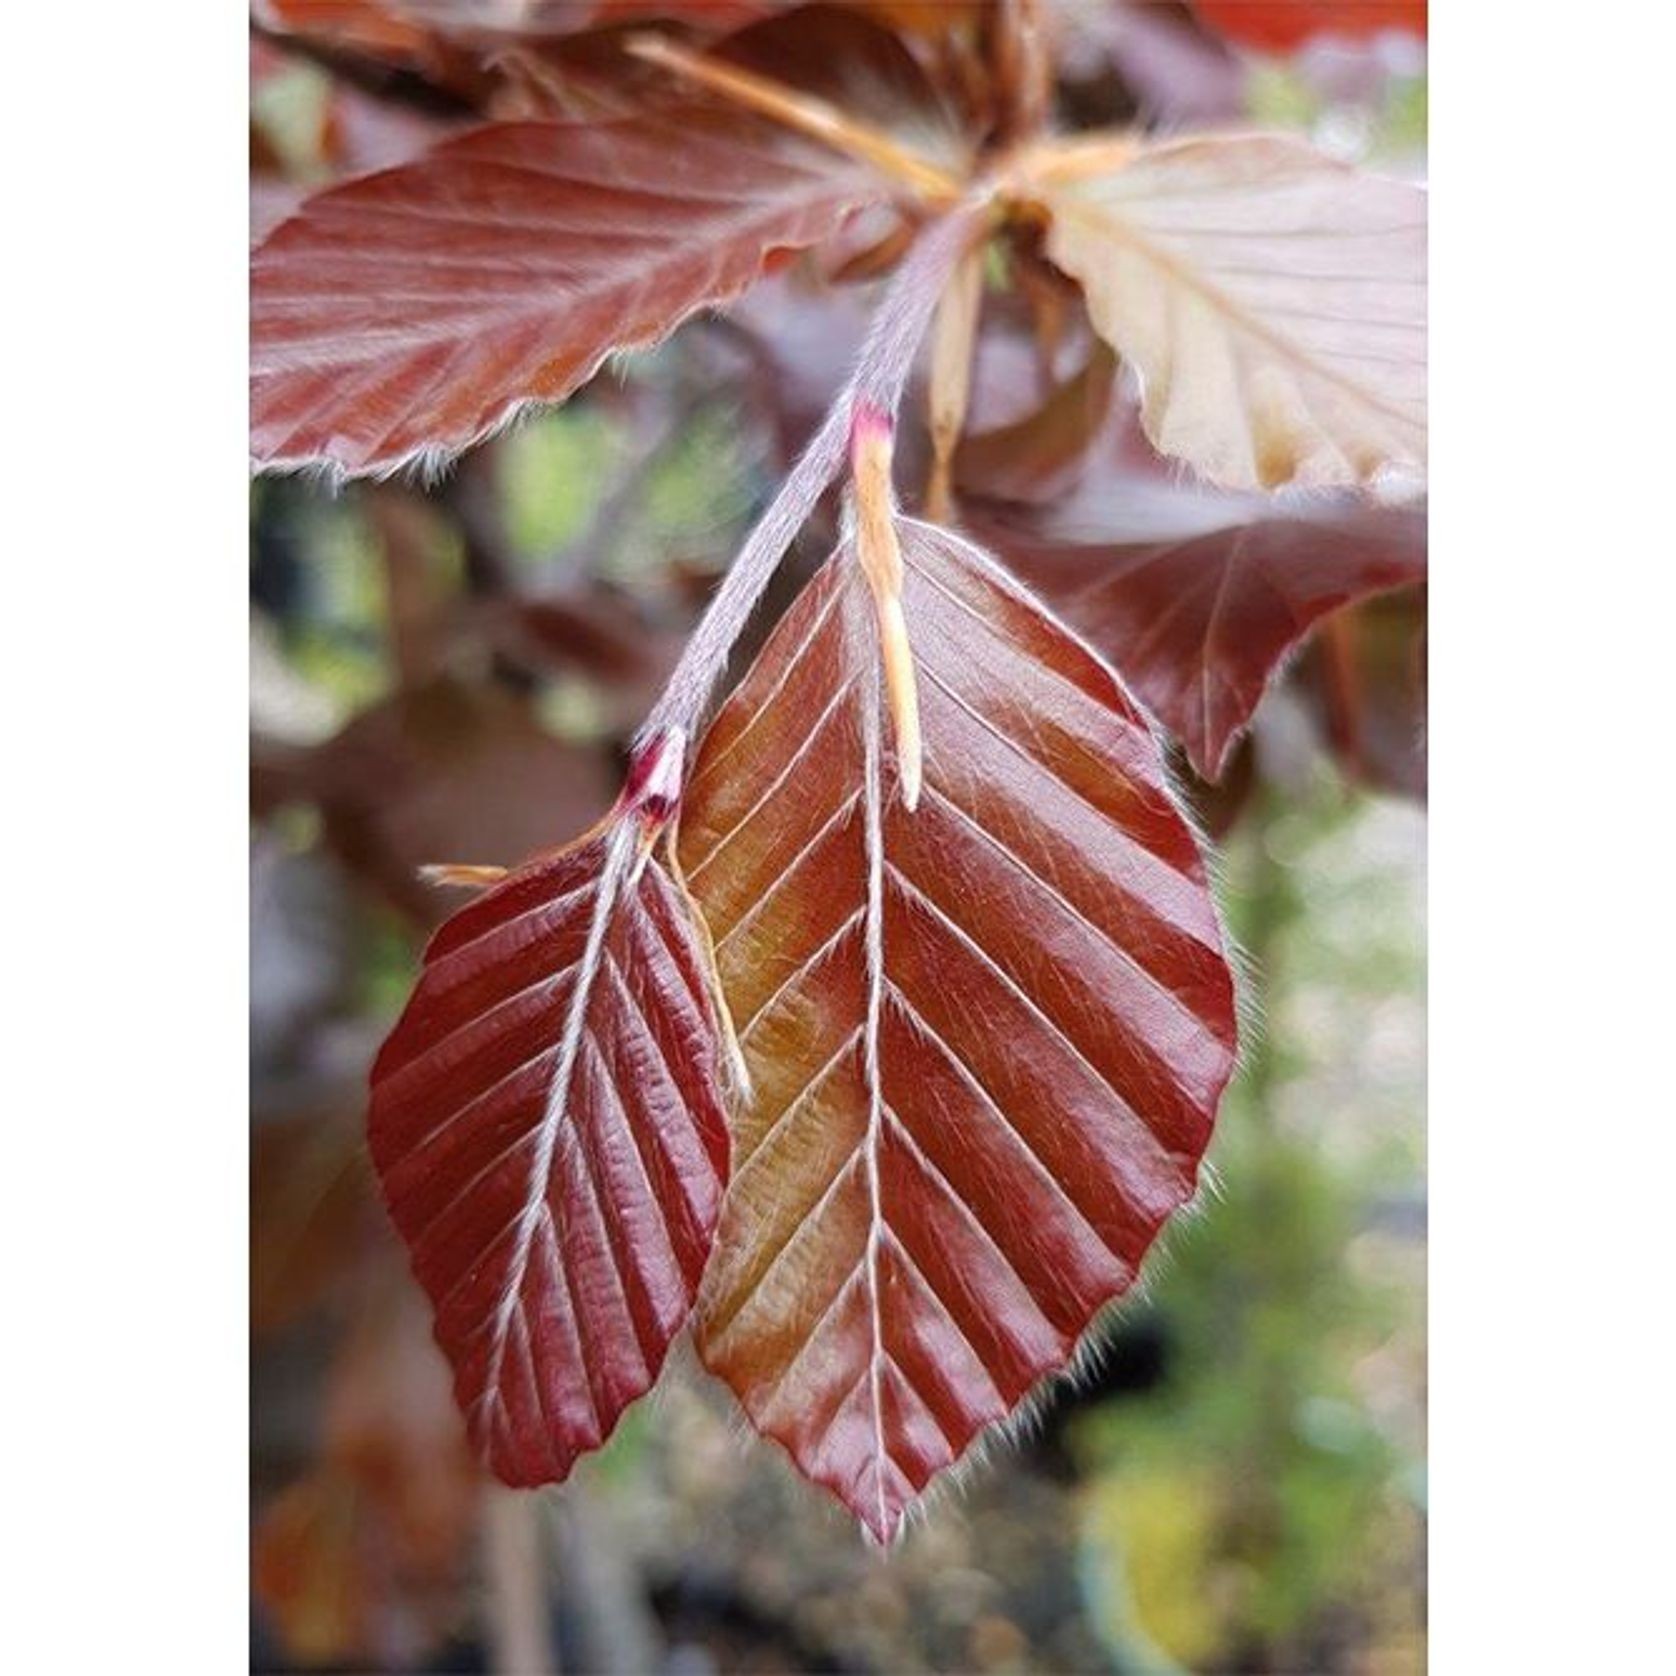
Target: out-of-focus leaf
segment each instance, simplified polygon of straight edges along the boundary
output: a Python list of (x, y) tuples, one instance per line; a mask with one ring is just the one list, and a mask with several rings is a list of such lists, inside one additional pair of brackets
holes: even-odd
[(1185, 749), (1197, 772), (1215, 781), (1277, 670), (1321, 618), (1356, 599), (1418, 582), (1426, 569), (1426, 516), (1423, 508), (1382, 508), (1355, 496), (1267, 497), (1227, 494), (1130, 476), (1096, 479), (1090, 492), (1036, 521), (999, 508), (975, 524), (1008, 563), (1097, 646)]
[(1095, 441), (1105, 431), (1117, 384), (1117, 362), (1108, 347), (1096, 341), (1082, 370), (1060, 383), (1038, 409), (1013, 423), (964, 436), (955, 456), (955, 478), (964, 488), (993, 499), (1015, 502), (1032, 502), (1058, 494), (1078, 473)]
[(1191, 0), (1196, 11), (1210, 25), (1232, 40), (1268, 51), (1289, 52), (1319, 34), (1358, 38), (1394, 30), (1425, 38), (1427, 31), (1427, 0)]
[(390, 1286), (352, 1331), (343, 1346), (327, 1392), (323, 1432), (326, 1461), (353, 1476), (385, 1505), (405, 1552), (424, 1570), (440, 1571), (449, 1565), (471, 1520), (478, 1478), (452, 1398), (447, 1364), (430, 1335), (428, 1314), (418, 1293), (404, 1280)]
[(596, 820), (609, 804), (615, 784), (614, 767), (604, 750), (564, 742), (541, 729), (524, 700), (500, 688), (444, 677), (420, 688), (404, 691), (360, 714), (317, 754), (308, 775), (312, 795), (321, 807), (327, 839), (342, 859), (419, 920), (435, 922), (450, 906), (417, 877), (424, 864), (460, 862), (512, 865)]
[(1329, 619), (1299, 665), (1299, 683), (1341, 767), (1350, 776), (1375, 788), (1424, 799), (1427, 787), (1425, 639), (1427, 606), (1424, 589), (1409, 589), (1350, 608)]
[(446, 1635), (476, 1512), (479, 1484), (448, 1389), (447, 1367), (428, 1336), (422, 1303), (405, 1283), (379, 1297), (365, 1312), (341, 1350), (328, 1380), (321, 1458), (315, 1469), (280, 1493), (263, 1512), (253, 1537), (254, 1593), (293, 1656), (311, 1664), (411, 1668)]
[(360, 1525), (362, 1498), (353, 1483), (319, 1468), (280, 1493), (265, 1507), (252, 1536), (253, 1593), (292, 1655), (310, 1664), (330, 1664), (365, 1651), (371, 1610)]
[(404, 64), (421, 65), (427, 62), (432, 42), (429, 31), (412, 18), (404, 15), (401, 5), (382, 0), (253, 0), (252, 15), (257, 22), (274, 32), (330, 41)]
[(718, 45), (709, 56), (761, 73), (802, 93), (823, 100), (848, 117), (887, 132), (924, 157), (956, 172), (968, 166), (972, 143), (965, 131), (970, 120), (901, 40), (880, 8), (818, 4), (798, 7), (745, 30)]
[(1047, 254), (1083, 284), (1093, 322), (1139, 377), (1146, 433), (1162, 452), (1183, 459), (1215, 484), (1237, 489), (1364, 484), (1391, 473), (1418, 479), (1425, 462), (1425, 194), (1413, 185), (1359, 173), (1289, 139), (1244, 136), (1180, 141), (1146, 148), (1127, 164), (1048, 185), (1039, 194), (1050, 215)]
[(401, 163), (445, 137), (455, 122), (436, 112), (374, 94), (342, 78), (331, 76), (291, 51), (264, 41), (252, 40), (252, 176), (279, 174), (291, 177), (297, 198), (324, 178), (369, 172)]
[(794, 4), (796, 0), (516, 0), (510, 4), (505, 0), (389, 0), (394, 10), (455, 35), (486, 37), (517, 35), (534, 37), (567, 35), (584, 29), (666, 20), (709, 31), (738, 28)]
[(1098, 1308), (1128, 1288), (1163, 1221), (1190, 1196), (1234, 1050), (1233, 986), (1200, 854), (1167, 789), (1156, 741), (1107, 670), (974, 547), (935, 527), (903, 520), (904, 608), (914, 650), (924, 745), (923, 800), (908, 813), (886, 739), (874, 602), (853, 550), (843, 546), (800, 597), (711, 728), (688, 788), (679, 843), (684, 868), (716, 938), (717, 963), (755, 1091), (735, 1122), (735, 1168), (697, 1322), (701, 1355), (736, 1391), (754, 1423), (887, 1542), (924, 1488), (1069, 1357)]
[(672, 636), (638, 619), (625, 600), (599, 587), (546, 595), (491, 599), (464, 613), (471, 627), (484, 633), (501, 651), (550, 667), (577, 669), (603, 681), (632, 688), (640, 699), (633, 714), (643, 715), (653, 694), (640, 690), (667, 671), (673, 660)]
[(256, 1332), (269, 1332), (287, 1325), (326, 1299), (352, 1275), (355, 1257), (362, 1249), (371, 1216), (376, 1215), (361, 1136), (361, 1114), (358, 1110), (303, 1113), (286, 1121), (261, 1124), (252, 1136), (251, 1181), (251, 1325)]
[[(517, 96), (497, 104), (495, 115), (601, 116), (631, 105), (642, 110), (668, 99), (674, 84), (664, 72), (637, 68), (625, 48), (650, 25), (667, 24), (690, 44), (702, 45), (708, 59), (745, 67), (886, 129), (916, 130), (938, 150), (950, 136), (942, 94), (899, 34), (928, 36), (959, 26), (958, 7), (944, 0), (922, 9), (870, 0), (838, 5), (800, 4), (798, 0), (754, 0), (748, 4), (682, 5), (677, 1), (626, 0), (607, 9), (574, 8), (564, 13), (537, 6), (523, 9), (530, 22), (508, 24), (523, 38), (509, 46), (505, 27), (498, 38), (477, 30), (495, 48), (494, 61), (520, 85)], [(441, 0), (445, 8), (462, 10), (455, 0)], [(736, 31), (713, 39), (724, 28)]]
[(371, 69), (374, 82), (404, 81), (411, 91), (427, 97), (433, 88), (444, 103), (475, 103), (485, 93), (486, 80), (474, 58), (398, 0), (252, 0), (252, 20), (272, 34), (321, 51), (356, 71)]
[(1202, 779), (1181, 750), (1172, 752), (1170, 760), (1174, 784), (1193, 816), (1199, 831), (1217, 844), (1226, 839), (1245, 812), (1257, 787), (1256, 753), (1249, 739), (1242, 739), (1232, 747), (1220, 778), (1213, 782)]
[[(1200, 125), (1231, 120), (1244, 113), (1245, 65), (1216, 34), (1202, 26), (1184, 0), (1113, 0), (1112, 4), (1070, 9), (1062, 21), (1063, 41), (1059, 56), (1062, 97), (1077, 115), (1087, 95), (1098, 92), (1101, 80), (1115, 73), (1140, 117), (1172, 129), (1188, 123)], [(1111, 120), (1112, 112), (1102, 109), (1094, 125)]]
[(692, 110), (681, 120), (672, 115), (600, 122), (496, 124), (436, 147), (418, 161), (322, 192), (262, 241), (252, 263), (252, 447), (258, 462), (276, 468), (323, 462), (348, 473), (382, 472), (440, 458), (495, 431), (528, 402), (558, 402), (591, 377), (609, 352), (654, 344), (697, 309), (730, 300), (751, 284), (774, 251), (817, 243), (884, 188), (867, 168), (766, 124)]
[(455, 915), (430, 942), (418, 987), (374, 1066), (368, 1135), (386, 1201), (435, 1309), (436, 1336), (454, 1364), (455, 1392), (480, 1458), (510, 1485), (562, 1481), (578, 1456), (605, 1440), (626, 1406), (654, 1383), (673, 1335), (684, 1326), (712, 1241), (726, 1167), (727, 1137), (717, 1078), (707, 962), (682, 892), (656, 858), (630, 868), (640, 828), (622, 819), (528, 864)]
[[(582, 28), (663, 21), (706, 32), (741, 28), (781, 13), (840, 8), (806, 8), (801, 0), (526, 0), (517, 6), (496, 5), (494, 0), (391, 0), (401, 10), (443, 26), (510, 33), (563, 34)], [(980, 0), (845, 0), (845, 7), (893, 28), (932, 34), (971, 21), (980, 9)]]

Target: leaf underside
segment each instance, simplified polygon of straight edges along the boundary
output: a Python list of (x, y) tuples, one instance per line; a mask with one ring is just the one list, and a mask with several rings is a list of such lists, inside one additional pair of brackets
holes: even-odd
[(792, 608), (707, 735), (684, 805), (678, 850), (714, 936), (719, 973), (754, 1086), (734, 1125), (734, 1171), (696, 1321), (701, 1356), (738, 1394), (752, 1420), (887, 1543), (927, 1485), (1069, 1357), (1100, 1307), (1127, 1290), (1162, 1223), (1190, 1196), (1235, 1049), (1234, 990), (1199, 850), (1167, 791), (1155, 739), (1106, 669), (972, 546), (929, 525), (902, 522), (906, 614), (915, 654), (925, 744), (923, 801), (911, 816), (901, 805), (882, 703), (872, 600), (851, 549), (841, 547)]
[(525, 866), (451, 918), (430, 942), (417, 990), (374, 1066), (369, 1140), (387, 1203), (434, 1309), (436, 1336), (453, 1364), (456, 1395), (480, 1458), (508, 1484), (532, 1485), (564, 1479), (577, 1456), (601, 1444), (626, 1406), (654, 1383), (672, 1338), (685, 1324), (712, 1241), (726, 1171), (727, 1129), (716, 1075), (706, 963), (682, 892), (654, 856), (631, 882), (624, 856), (639, 836), (627, 824), (607, 827)]
[(1287, 138), (1228, 137), (1160, 144), (1111, 173), (1052, 187), (1042, 195), (1052, 219), (1046, 247), (1052, 260), (1083, 285), (1093, 323), (1140, 378), (1146, 432), (1159, 451), (1184, 460), (1213, 483), (1236, 489), (1364, 484), (1387, 472), (1421, 478), (1425, 463), (1426, 198), (1415, 185), (1359, 173)]
[(696, 310), (737, 297), (776, 250), (816, 244), (883, 189), (866, 168), (762, 122), (692, 110), (679, 114), (593, 121), (500, 123), (443, 143), (409, 164), (321, 192), (269, 235), (252, 258), (252, 449), (259, 464), (279, 468), (324, 463), (350, 474), (382, 472), (439, 459), (490, 434), (527, 402), (560, 402), (593, 375), (609, 352), (653, 345)]

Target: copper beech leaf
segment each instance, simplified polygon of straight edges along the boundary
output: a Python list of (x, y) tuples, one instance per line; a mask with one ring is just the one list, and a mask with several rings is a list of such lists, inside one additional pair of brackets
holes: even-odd
[(1234, 989), (1199, 849), (1168, 791), (1156, 741), (1109, 671), (981, 552), (944, 530), (904, 519), (899, 530), (923, 735), (923, 785), (917, 811), (905, 810), (883, 699), (874, 601), (852, 547), (843, 546), (799, 597), (709, 731), (686, 795), (678, 851), (714, 937), (720, 976), (754, 1089), (735, 1119), (734, 1171), (696, 1319), (701, 1356), (736, 1392), (755, 1425), (852, 1510), (876, 1539), (889, 1542), (926, 1486), (1069, 1358), (1100, 1307), (1128, 1289), (1163, 1222), (1190, 1197), (1235, 1049)]
[(1355, 600), (1420, 581), (1426, 576), (1426, 514), (1423, 507), (1387, 508), (1354, 496), (1264, 497), (1228, 494), (1129, 477), (1104, 481), (1055, 517), (1037, 522), (1013, 509), (976, 517), (975, 525), (1009, 565), (1108, 657), (1207, 779), (1218, 779), (1270, 682), (1318, 621)]
[(1182, 140), (1146, 148), (1126, 163), (1051, 183), (1039, 195), (1049, 214), (1048, 255), (1083, 285), (1093, 323), (1139, 378), (1145, 431), (1160, 451), (1184, 460), (1217, 485), (1238, 489), (1358, 485), (1391, 473), (1418, 480), (1425, 462), (1426, 198), (1416, 186), (1355, 171), (1293, 140), (1259, 135)]
[(752, 283), (773, 251), (815, 244), (885, 189), (866, 167), (755, 119), (693, 110), (599, 121), (499, 123), (444, 142), (409, 164), (325, 190), (271, 232), (253, 255), (251, 300), (252, 446), (258, 464), (282, 468), (322, 462), (353, 475), (438, 460), (499, 428), (527, 403), (560, 401), (592, 376), (608, 353), (655, 344), (695, 310), (734, 298)]
[(643, 836), (633, 820), (615, 819), (572, 845), (533, 860), (453, 916), (431, 940), (417, 989), (374, 1066), (369, 1137), (384, 1196), (434, 1308), (436, 1335), (453, 1364), (455, 1392), (480, 1458), (510, 1485), (561, 1481), (578, 1455), (601, 1444), (626, 1406), (654, 1383), (673, 1335), (685, 1324), (712, 1241), (726, 1168), (728, 1139), (716, 1072), (707, 960), (682, 890), (656, 856), (635, 857)]

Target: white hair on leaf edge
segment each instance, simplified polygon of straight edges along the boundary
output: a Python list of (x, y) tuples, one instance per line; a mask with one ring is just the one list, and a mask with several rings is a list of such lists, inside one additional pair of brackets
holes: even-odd
[(511, 402), (496, 417), (459, 442), (424, 444), (388, 461), (354, 466), (328, 455), (312, 454), (267, 458), (251, 455), (250, 465), (252, 476), (295, 476), (336, 496), (354, 482), (384, 483), (399, 480), (428, 491), (443, 482), (463, 455), (543, 414), (563, 408), (570, 396), (556, 400), (522, 397)]
[[(491, 420), (456, 442), (424, 444), (384, 463), (351, 466), (328, 455), (281, 455), (268, 459), (251, 456), (252, 474), (298, 474), (315, 478), (336, 494), (350, 480), (366, 479), (382, 482), (403, 476), (427, 489), (443, 479), (456, 458), (483, 444), (534, 412), (553, 409), (564, 405), (605, 369), (623, 380), (629, 357), (659, 348), (690, 320), (702, 314), (722, 312), (756, 286), (768, 270), (770, 259), (786, 246), (771, 243), (761, 250), (755, 266), (736, 285), (704, 298), (641, 337), (604, 346), (558, 397), (513, 397)], [(842, 210), (845, 217), (870, 201), (864, 186), (859, 181)], [(305, 213), (307, 201), (257, 243), (258, 252), (278, 230)], [(338, 189), (327, 187), (322, 196)]]

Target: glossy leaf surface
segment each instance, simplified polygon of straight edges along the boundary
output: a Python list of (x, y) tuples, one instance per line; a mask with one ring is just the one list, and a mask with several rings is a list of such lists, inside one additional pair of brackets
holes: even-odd
[(1420, 478), (1425, 461), (1426, 196), (1413, 185), (1356, 172), (1292, 140), (1263, 136), (1187, 140), (1146, 149), (1127, 165), (1048, 187), (1041, 195), (1052, 218), (1046, 246), (1053, 260), (1083, 284), (1092, 320), (1140, 380), (1146, 434), (1162, 452), (1183, 459), (1215, 484), (1237, 489), (1358, 485), (1389, 471)]
[(410, 164), (323, 191), (267, 236), (252, 260), (252, 448), (260, 464), (282, 467), (325, 462), (349, 473), (381, 472), (442, 457), (494, 431), (527, 402), (559, 402), (593, 375), (609, 352), (653, 345), (698, 308), (727, 301), (748, 287), (773, 251), (815, 244), (882, 189), (865, 168), (762, 123), (695, 111), (598, 122), (504, 122), (443, 143)]
[(697, 1317), (700, 1354), (736, 1391), (754, 1423), (851, 1509), (876, 1539), (889, 1542), (926, 1486), (1068, 1358), (1099, 1307), (1128, 1289), (1161, 1224), (1190, 1196), (1234, 1050), (1233, 988), (1201, 857), (1166, 788), (1155, 739), (1107, 670), (981, 553), (945, 531), (903, 520), (904, 610), (916, 659), (925, 777), (917, 812), (904, 809), (883, 701), (873, 598), (852, 550), (843, 546), (796, 602), (710, 730), (688, 788), (679, 843), (684, 869), (714, 933), (721, 980), (752, 1078), (753, 1098), (735, 1120), (734, 1175)]
[(680, 891), (656, 858), (632, 873), (637, 825), (624, 819), (525, 866), (454, 916), (430, 942), (419, 986), (374, 1067), (369, 1139), (387, 1203), (435, 1310), (437, 1336), (453, 1363), (456, 1394), (480, 1458), (508, 1484), (530, 1485), (564, 1479), (577, 1455), (600, 1444), (627, 1405), (654, 1382), (672, 1337), (685, 1323), (711, 1244), (726, 1166), (727, 1136), (715, 1071), (705, 960)]
[(1003, 558), (1115, 664), (1131, 687), (1186, 750), (1197, 772), (1214, 781), (1279, 667), (1323, 617), (1354, 600), (1416, 582), (1426, 575), (1426, 517), (1424, 508), (1384, 509), (1355, 497), (1262, 498), (1202, 491), (1164, 482), (1126, 478), (1103, 483), (1056, 518), (1031, 522), (1003, 512), (978, 525)]

